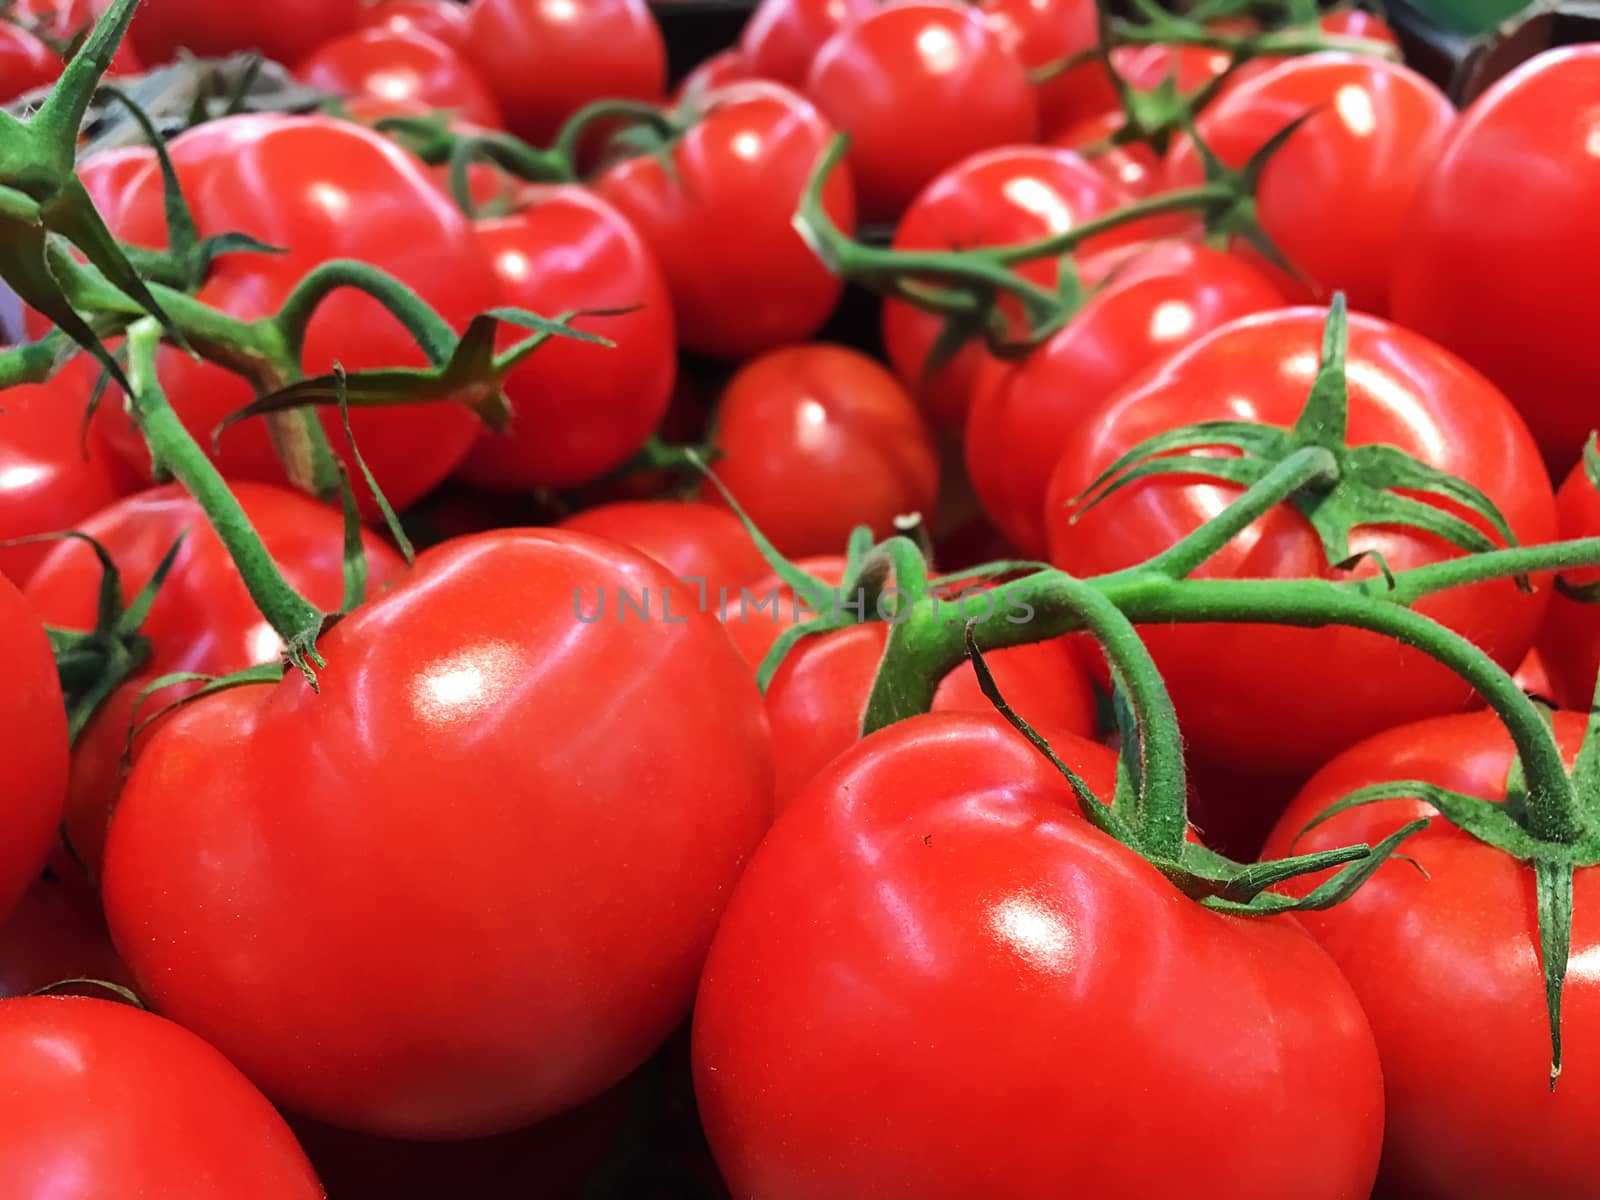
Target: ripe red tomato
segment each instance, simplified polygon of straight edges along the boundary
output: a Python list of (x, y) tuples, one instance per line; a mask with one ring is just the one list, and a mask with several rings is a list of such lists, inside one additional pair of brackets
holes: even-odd
[[(1130, 198), (1074, 152), (1046, 147), (1002, 147), (979, 152), (946, 169), (913, 200), (896, 228), (893, 245), (896, 250), (954, 250), (1029, 242), (1062, 233), (1126, 204)], [(890, 299), (883, 304), (883, 336), (889, 362), (930, 420), (945, 429), (963, 430), (980, 365), (991, 356), (980, 341), (971, 341), (932, 374), (925, 367), (945, 322), (902, 301)], [(1017, 273), (1049, 290), (1057, 287), (1061, 268), (1057, 259), (1041, 259), (1021, 265)], [(1093, 241), (1091, 247), (1102, 248), (1140, 237), (1138, 231), (1119, 229)], [(1000, 300), (1021, 336), (1025, 331), (1018, 306), (1007, 297)]]
[(669, 107), (675, 108), (691, 96), (704, 96), (714, 90), (755, 77), (738, 48), (730, 48), (706, 58), (683, 79), (667, 103)]
[[(68, 866), (63, 877), (48, 874), (33, 884), (7, 920), (0, 922), (0, 1000), (21, 996), (73, 979), (95, 980), (130, 985), (127, 969), (112, 947), (96, 891), (75, 867)], [(105, 996), (104, 990), (84, 984), (84, 993)]]
[[(786, 629), (813, 615), (816, 603), (827, 604), (826, 599), (808, 597), (797, 599), (795, 592), (773, 572), (743, 584), (739, 591), (731, 591), (725, 603), (719, 598), (717, 615), (739, 652), (753, 671), (760, 667), (765, 657)], [(831, 554), (792, 560), (799, 569), (827, 587), (837, 587), (843, 584), (847, 561), (843, 555)]]
[[(1407, 839), (1403, 852), (1417, 863), (1388, 862), (1350, 899), (1328, 911), (1304, 913), (1302, 922), (1336, 960), (1370, 1018), (1383, 1069), (1388, 1114), (1378, 1194), (1411, 1200), (1483, 1200), (1514, 1195), (1569, 1200), (1592, 1196), (1595, 1182), (1591, 1133), (1600, 1109), (1600, 1074), (1593, 1069), (1600, 1028), (1600, 985), (1585, 965), (1600, 953), (1600, 873), (1584, 867), (1575, 872), (1571, 959), (1561, 1003), (1569, 1064), (1552, 1094), (1548, 1086), (1550, 1046), (1531, 867), (1436, 818), (1428, 829)], [(1482, 712), (1435, 719), (1386, 731), (1339, 756), (1317, 773), (1284, 815), (1268, 844), (1268, 854), (1301, 853), (1382, 838), (1433, 807), (1416, 800), (1391, 801), (1349, 810), (1293, 841), (1308, 821), (1356, 788), (1393, 780), (1419, 780), (1487, 800), (1504, 801), (1515, 751), (1502, 723), (1492, 713)], [(1583, 738), (1584, 714), (1555, 713), (1554, 731), (1570, 762)]]
[(1115, 250), (1085, 261), (1082, 269), (1088, 281), (1106, 281), (1063, 329), (1027, 356), (1015, 361), (988, 360), (975, 382), (966, 432), (967, 471), (986, 514), (1027, 557), (1042, 557), (1047, 550), (1045, 496), (1063, 450), (1109, 394), (1183, 347), (1237, 317), (1281, 306), (1283, 298), (1257, 270), (1229, 254), (1184, 242), (1156, 242), (1140, 248)]
[[(193, 499), (177, 484), (148, 490), (112, 505), (78, 526), (106, 549), (117, 566), (125, 604), (143, 589), (172, 545), (182, 536), (183, 544), (140, 629), (150, 643), (150, 656), (136, 677), (119, 688), (88, 724), (73, 751), (65, 823), (75, 851), (91, 869), (99, 870), (109, 815), (120, 790), (127, 737), (137, 697), (147, 683), (170, 672), (226, 674), (276, 659), (283, 649), (277, 635), (259, 613), (224, 546)], [(338, 610), (343, 596), (342, 515), (299, 492), (273, 485), (237, 481), (232, 489), (256, 532), (288, 580), (313, 603), (328, 611)], [(60, 628), (86, 629), (94, 626), (100, 573), (99, 560), (85, 543), (75, 540), (58, 544), (29, 581), (26, 597), (45, 620)], [(405, 564), (398, 554), (374, 534), (364, 533), (369, 586), (373, 592), (399, 575)], [(173, 688), (148, 701), (137, 715), (144, 719), (184, 692)]]
[[(1082, 576), (1131, 566), (1166, 548), (1221, 510), (1241, 489), (1215, 480), (1169, 475), (1139, 479), (1072, 521), (1071, 500), (1119, 456), (1157, 433), (1219, 418), (1288, 428), (1299, 414), (1317, 368), (1325, 311), (1305, 308), (1249, 316), (1212, 332), (1087, 412), (1063, 450), (1047, 496), (1051, 561)], [(1162, 671), (1194, 754), (1218, 762), (1252, 763), (1263, 772), (1311, 769), (1364, 736), (1398, 724), (1463, 708), (1474, 699), (1467, 685), (1444, 667), (1377, 635), (1340, 626), (1317, 630), (1251, 625), (1188, 625), (1145, 628), (1144, 639)], [(1348, 444), (1388, 443), (1485, 491), (1523, 543), (1548, 542), (1555, 530), (1554, 501), (1530, 434), (1503, 395), (1462, 361), (1421, 337), (1379, 318), (1352, 316), (1348, 327)], [(1418, 602), (1416, 609), (1462, 634), (1510, 670), (1532, 645), (1546, 605), (1548, 587), (1524, 596), (1509, 579), (1442, 592)], [(1361, 577), (1378, 571), (1368, 559), (1349, 572), (1335, 572), (1308, 521), (1290, 505), (1280, 505), (1193, 573), (1199, 578)], [(1457, 556), (1461, 552), (1434, 536), (1401, 527), (1360, 527), (1349, 538), (1352, 552), (1378, 551), (1393, 571)]]
[(0, 660), (6, 664), (6, 684), (0, 691), (0, 795), (6, 799), (0, 807), (0, 921), (4, 920), (38, 877), (56, 834), (66, 789), (68, 754), (66, 711), (52, 651), (38, 614), (9, 580), (0, 575)]
[[(826, 344), (809, 344), (773, 351), (746, 364), (727, 385), (718, 409), (716, 443), (722, 455), (712, 467), (757, 527), (789, 557), (840, 552), (856, 525), (869, 525), (878, 539), (891, 535), (895, 517), (919, 512), (931, 518), (940, 471), (933, 439), (907, 393), (887, 370), (857, 351)], [(721, 503), (720, 494), (709, 481), (702, 486), (702, 498)]]
[[(1226, 51), (1203, 47), (1152, 44), (1141, 46), (1119, 46), (1112, 51), (1112, 61), (1118, 72), (1135, 90), (1150, 91), (1161, 85), (1169, 76), (1174, 78), (1180, 93), (1192, 96), (1229, 68), (1230, 56)], [(1058, 120), (1041, 124), (1046, 137), (1054, 140), (1084, 122), (1099, 119), (1112, 119), (1121, 124), (1122, 106), (1118, 91), (1103, 67), (1097, 63), (1090, 63), (1069, 73), (1076, 82), (1071, 101), (1060, 104)]]
[[(93, 377), (87, 363), (75, 360), (47, 383), (9, 387), (0, 400), (0, 541), (73, 528), (83, 519), (132, 489), (135, 482), (118, 457), (109, 451), (95, 427), (84, 438), (84, 416)], [(54, 543), (44, 542), (0, 548), (0, 570), (18, 587), (25, 585), (36, 566), (49, 554)]]
[[(582, 512), (561, 522), (562, 529), (605, 537), (644, 553), (668, 569), (676, 580), (703, 580), (704, 611), (716, 611), (719, 591), (725, 588), (736, 598), (738, 587), (768, 574), (769, 565), (738, 518), (725, 508), (698, 501), (648, 500), (610, 503)], [(683, 594), (698, 608), (702, 602), (695, 588), (685, 585), (674, 588), (674, 595)]]
[[(1436, 86), (1409, 68), (1381, 59), (1337, 53), (1320, 53), (1291, 60), (1234, 88), (1203, 113), (1196, 128), (1202, 140), (1226, 163), (1237, 168), (1291, 121), (1322, 106), (1284, 145), (1264, 170), (1256, 196), (1260, 226), (1309, 282), (1309, 288), (1258, 259), (1288, 297), (1326, 300), (1336, 289), (1345, 291), (1352, 309), (1386, 317), (1390, 311), (1390, 272), (1402, 245), (1402, 220), (1455, 120), (1455, 110)], [(1201, 183), (1203, 168), (1188, 138), (1176, 142), (1168, 161), (1169, 182), (1176, 187)]]
[(760, 0), (745, 25), (738, 46), (751, 77), (772, 80), (796, 88), (803, 87), (818, 51), (835, 33), (856, 23), (877, 9), (873, 0)]
[(663, 97), (666, 77), (665, 43), (645, 0), (475, 0), (468, 12), (466, 51), (498, 99), (511, 132), (538, 145), (549, 141), (568, 117), (593, 100), (618, 97), (654, 101)]
[(518, 1128), (594, 1097), (635, 1068), (685, 1017), (721, 907), (770, 818), (772, 766), (767, 723), (750, 672), (711, 616), (691, 612), (667, 622), (618, 609), (672, 584), (660, 564), (605, 539), (559, 531), (521, 529), (463, 538), (426, 552), (402, 579), (324, 634), (320, 696), (294, 671), (277, 685), (236, 689), (190, 704), (156, 729), (126, 784), (107, 842), (103, 891), (113, 936), (140, 985), (160, 1008), (216, 1045), (279, 1102), (322, 1120), (394, 1136), (453, 1139)]
[[(979, 6), (985, 20), (1022, 64), (1030, 71), (1055, 64), (1095, 46), (1098, 39), (1095, 5), (1087, 0), (982, 0)], [(1041, 130), (1055, 130), (1086, 110), (1094, 111), (1116, 105), (1114, 92), (1109, 105), (1099, 103), (1100, 92), (1110, 89), (1098, 64), (1087, 62), (1036, 86)]]
[[(1576, 462), (1595, 420), (1592, 407), (1581, 400), (1593, 386), (1587, 315), (1594, 306), (1593, 280), (1600, 279), (1600, 230), (1592, 219), (1600, 189), (1600, 162), (1590, 103), (1600, 87), (1600, 46), (1582, 45), (1543, 53), (1507, 75), (1476, 100), (1457, 124), (1420, 193), (1397, 245), (1391, 285), (1395, 318), (1461, 354), (1506, 392), (1531, 426), (1551, 471), (1560, 476)], [(1485, 221), (1492, 212), (1514, 214), (1515, 220)]]
[(308, 86), (339, 96), (370, 95), (385, 101), (417, 101), (432, 109), (454, 110), (464, 121), (483, 127), (496, 127), (503, 123), (499, 107), (484, 81), (456, 50), (426, 33), (379, 27), (356, 30), (324, 44), (300, 64), (295, 75)]
[[(1376, 1050), (1357, 1001), (1329, 958), (1293, 921), (1222, 916), (1187, 900), (1147, 862), (1080, 819), (1068, 784), (1039, 753), (994, 715), (943, 713), (909, 719), (864, 740), (821, 772), (783, 813), (741, 879), (712, 947), (695, 1012), (695, 1088), (709, 1141), (733, 1194), (775, 1200), (805, 1197), (948, 1200), (1001, 1195), (1018, 1200), (1068, 1195), (1363, 1199), (1370, 1191), (1383, 1130), (1383, 1097)], [(1103, 796), (1111, 795), (1115, 755), (1099, 744), (1045, 730), (1056, 751)]]
[(419, 33), (432, 37), (458, 51), (464, 50), (467, 38), (467, 8), (453, 0), (380, 0), (365, 11), (359, 27)]
[[(1321, 15), (1317, 24), (1322, 33), (1340, 37), (1364, 39), (1382, 46), (1399, 48), (1398, 39), (1386, 22), (1375, 14), (1359, 8), (1333, 9)], [(1231, 75), (1224, 90), (1231, 90), (1248, 80), (1263, 74), (1292, 59), (1278, 56), (1264, 55), (1249, 60)], [(1237, 31), (1246, 34), (1254, 31), (1254, 27), (1242, 26)], [(1214, 22), (1213, 27), (1225, 25), (1232, 22)]]
[[(829, 318), (843, 285), (810, 250), (791, 224), (804, 189), (834, 130), (809, 102), (779, 85), (754, 80), (720, 89), (704, 97), (705, 114), (672, 145), (669, 160), (646, 154), (614, 164), (596, 181), (595, 188), (634, 223), (661, 263), (670, 289), (681, 341), (686, 348), (719, 357), (742, 358), (809, 337)], [(850, 174), (840, 169), (823, 193), (826, 210), (841, 230), (854, 230), (855, 208)]]
[[(1584, 712), (1590, 707), (1600, 669), (1600, 607), (1570, 599), (1557, 592), (1551, 596), (1549, 610), (1538, 640), (1555, 698), (1565, 707)], [(1557, 494), (1558, 536), (1563, 539), (1600, 536), (1600, 494), (1586, 476), (1581, 463), (1568, 477)], [(1566, 572), (1563, 577), (1574, 585), (1591, 585), (1600, 580), (1600, 569)]]
[[(498, 276), (501, 303), (544, 313), (627, 310), (618, 315), (576, 318), (573, 326), (611, 339), (615, 348), (564, 340), (550, 340), (512, 371), (504, 385), (515, 416), (507, 433), (484, 431), (458, 474), (469, 482), (488, 487), (517, 490), (580, 485), (622, 464), (644, 443), (667, 409), (676, 370), (674, 318), (666, 283), (653, 254), (630, 222), (602, 198), (576, 185), (530, 188), (526, 206), (512, 216), (478, 223), (477, 234)], [(509, 326), (502, 331), (502, 350), (526, 336), (526, 331)]]
[[(879, 620), (803, 639), (791, 650), (769, 684), (765, 697), (777, 768), (775, 799), (779, 813), (823, 767), (860, 740), (862, 716), (885, 646), (890, 627)], [(1032, 724), (1092, 739), (1098, 726), (1095, 692), (1068, 639), (1055, 640), (994, 652), (985, 659), (1006, 701)], [(993, 713), (994, 707), (982, 691), (970, 662), (965, 662), (940, 682), (932, 710)], [(996, 601), (972, 596), (965, 611), (977, 616)], [(952, 611), (959, 611), (960, 599), (951, 598)]]
[(30, 32), (9, 22), (0, 21), (0, 104), (7, 104), (28, 92), (51, 85), (61, 72), (62, 62), (46, 45)]
[(1141, 142), (1105, 147), (1106, 140), (1123, 127), (1124, 119), (1120, 110), (1112, 110), (1068, 126), (1051, 140), (1051, 144), (1083, 154), (1086, 161), (1112, 183), (1125, 191), (1129, 200), (1146, 199), (1166, 189), (1165, 166), (1153, 148)]
[[(469, 224), (408, 155), (390, 141), (358, 125), (321, 116), (249, 115), (208, 122), (174, 139), (169, 149), (202, 236), (240, 230), (291, 251), (287, 255), (235, 254), (219, 259), (198, 295), (205, 302), (243, 319), (271, 314), (309, 267), (331, 258), (353, 258), (375, 264), (411, 287), (458, 330), (497, 302), (494, 276)], [(392, 504), (401, 509), (448, 476), (482, 428), (476, 416), (459, 404), (443, 402), (357, 410), (350, 414), (358, 445)], [(375, 301), (350, 290), (332, 296), (311, 320), (303, 361), (308, 372), (327, 371), (336, 360), (348, 369), (424, 365), (427, 361), (405, 329)], [(204, 446), (223, 417), (249, 403), (253, 392), (241, 377), (166, 347), (160, 361), (161, 379), (175, 410)], [(284, 476), (263, 421), (255, 420), (228, 429), (216, 460), (228, 478), (280, 482)], [(166, 243), (160, 177), (152, 170), (139, 178), (114, 229), (125, 240), (146, 246)], [(110, 441), (128, 463), (148, 476), (149, 451), (113, 398), (100, 409)], [(337, 412), (322, 413), (336, 453), (349, 455)], [(366, 514), (378, 512), (354, 471)]]
[(981, 149), (1033, 141), (1038, 125), (1037, 102), (1021, 62), (975, 11), (950, 4), (913, 2), (887, 6), (834, 35), (816, 55), (804, 90), (836, 128), (851, 136), (850, 163), (863, 219), (878, 221), (894, 220), (927, 183), (950, 165)]
[(132, 1006), (84, 997), (29, 997), (0, 1002), (0, 1120), (8, 1134), (0, 1148), (0, 1194), (32, 1198), (49, 1194), (155, 1196), (176, 1200), (320, 1200), (324, 1194), (312, 1168), (282, 1118), (223, 1056), (181, 1026)]
[(213, 0), (143, 0), (135, 13), (129, 35), (141, 61), (151, 67), (172, 61), (181, 47), (201, 57), (221, 57), (238, 51), (259, 50), (268, 58), (291, 67), (322, 44), (355, 27), (360, 20), (366, 0), (274, 0), (269, 4), (233, 3), (220, 5)]

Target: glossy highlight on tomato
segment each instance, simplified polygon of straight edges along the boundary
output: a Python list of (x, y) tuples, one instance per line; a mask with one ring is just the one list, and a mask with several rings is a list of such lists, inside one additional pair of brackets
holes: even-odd
[(405, 31), (389, 27), (366, 27), (326, 43), (301, 63), (295, 75), (307, 85), (337, 95), (369, 95), (388, 102), (416, 101), (432, 109), (451, 110), (464, 121), (483, 127), (496, 127), (503, 122), (498, 104), (477, 72), (452, 47), (420, 30)]

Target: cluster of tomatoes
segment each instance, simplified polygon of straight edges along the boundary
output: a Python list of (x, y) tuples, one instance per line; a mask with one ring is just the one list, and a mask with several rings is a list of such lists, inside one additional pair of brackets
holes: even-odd
[[(1493, 546), (1600, 537), (1600, 457), (1584, 463), (1600, 377), (1585, 339), (1600, 277), (1600, 46), (1542, 53), (1459, 112), (1371, 13), (1221, 4), (1115, 22), (1088, 0), (760, 0), (738, 41), (669, 89), (665, 40), (644, 0), (141, 0), (109, 69), (115, 83), (181, 59), (257, 51), (327, 98), (319, 112), (237, 112), (78, 161), (75, 173), (130, 262), (201, 263), (193, 277), (159, 276), (170, 335), (146, 372), (68, 353), (0, 399), (0, 1195), (281, 1200), (514, 1195), (852, 1200), (1066, 1196), (1454, 1200), (1600, 1196), (1590, 1134), (1600, 1113), (1600, 875), (1580, 856), (1563, 901), (1517, 856), (1437, 815), (1423, 784), (1515, 808), (1525, 800), (1511, 735), (1458, 673), (1373, 631), (1213, 619), (1140, 628), (1183, 729), (1192, 839), (1247, 861), (1380, 843), (1420, 815), (1437, 818), (1340, 905), (1290, 916), (1216, 911), (1080, 816), (1072, 782), (995, 710), (993, 686), (1097, 796), (1122, 787), (1105, 658), (1077, 633), (995, 651), (939, 680), (930, 711), (861, 737), (893, 621), (814, 619), (874, 543), (909, 538), (953, 595), (1044, 562), (1082, 579), (1135, 572), (1215, 519), (1247, 479), (1151, 472), (1084, 505), (1119, 463), (1207, 421), (1290, 429), (1328, 364), (1327, 322), (1346, 297), (1341, 445), (1394, 447), (1392, 478), (1419, 520), (1350, 518), (1345, 559), (1297, 504), (1276, 503), (1191, 572), (1195, 580), (1377, 580)], [(1600, 657), (1594, 570), (1485, 578), (1414, 603), (1544, 701), (1569, 764), (1581, 751)], [(48, 89), (116, 0), (14, 0), (0, 5), (0, 101)], [(317, 409), (323, 439), (357, 486), (349, 506), (289, 484), (283, 421), (229, 417), (337, 366), (348, 411)], [(567, 326), (493, 377), (453, 377), (426, 332), (518, 309)], [(100, 281), (64, 291), (126, 366), (138, 315)], [(287, 670), (273, 587), (324, 614), (308, 672)], [(1560, 1087), (1550, 1087), (1551, 1006), (1540, 964), (1568, 952)], [(305, 295), (311, 273), (332, 262), (367, 264), (391, 282)], [(131, 393), (153, 379), (186, 433), (156, 429)], [(1417, 780), (1416, 796), (1318, 814), (1388, 780)], [(171, 440), (192, 437), (219, 483), (198, 488)], [(1566, 903), (1571, 948), (1540, 940), (1550, 906)], [(240, 233), (210, 259), (175, 253)], [(63, 338), (29, 309), (27, 338)], [(503, 315), (495, 349), (528, 335)], [(63, 250), (56, 278), (91, 271)]]

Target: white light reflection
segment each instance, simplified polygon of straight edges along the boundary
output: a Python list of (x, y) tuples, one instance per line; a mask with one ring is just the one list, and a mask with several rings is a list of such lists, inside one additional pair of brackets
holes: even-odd
[(515, 681), (519, 663), (518, 649), (510, 642), (491, 641), (473, 645), (435, 661), (413, 679), (410, 690), (413, 708), (421, 719), (435, 723), (454, 723), (474, 718), (486, 711), (507, 685)]
[(827, 411), (821, 403), (813, 399), (805, 399), (796, 412), (796, 439), (804, 450), (816, 450), (821, 448), (827, 437), (828, 416)]
[(1334, 107), (1348, 130), (1355, 136), (1363, 138), (1371, 136), (1377, 127), (1377, 119), (1371, 96), (1365, 88), (1351, 83), (1339, 88), (1335, 94)]
[(960, 63), (961, 56), (959, 44), (949, 30), (939, 26), (931, 26), (919, 32), (916, 43), (918, 52), (927, 71), (932, 74), (941, 75), (953, 71)]
[(320, 181), (312, 185), (310, 192), (314, 203), (325, 211), (328, 217), (335, 221), (342, 221), (348, 218), (352, 208), (349, 195), (342, 189), (325, 181)]
[(1050, 233), (1064, 232), (1073, 226), (1073, 215), (1058, 193), (1040, 180), (1024, 175), (1007, 181), (1002, 190), (1006, 198), (1018, 208), (1042, 219), (1046, 224)]
[(0, 470), (0, 490), (14, 490), (28, 487), (37, 482), (46, 475), (48, 469), (39, 465), (14, 465)]
[(1043, 898), (1024, 892), (1018, 892), (1001, 901), (991, 909), (989, 920), (992, 932), (1013, 953), (1038, 971), (1060, 976), (1070, 973), (1075, 959), (1076, 934), (1061, 912), (1046, 903)]
[(1152, 313), (1150, 324), (1150, 335), (1152, 340), (1158, 342), (1173, 341), (1187, 336), (1195, 327), (1196, 316), (1192, 307), (1180, 301), (1169, 301), (1159, 304)]

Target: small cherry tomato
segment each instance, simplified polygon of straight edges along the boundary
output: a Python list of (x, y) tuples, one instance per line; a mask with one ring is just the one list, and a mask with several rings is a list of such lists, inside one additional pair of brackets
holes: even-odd
[(499, 107), (475, 69), (447, 44), (425, 33), (382, 27), (357, 30), (325, 43), (299, 65), (295, 75), (308, 86), (339, 96), (369, 95), (388, 102), (415, 101), (431, 109), (452, 110), (466, 123), (493, 129), (503, 123)]
[(817, 53), (834, 34), (860, 21), (876, 10), (875, 0), (760, 0), (746, 23), (737, 48), (745, 61), (750, 77), (771, 80), (796, 88), (803, 87)]
[(463, 50), (467, 40), (467, 8), (453, 0), (380, 0), (365, 11), (360, 27), (420, 33), (436, 39), (457, 51)]

